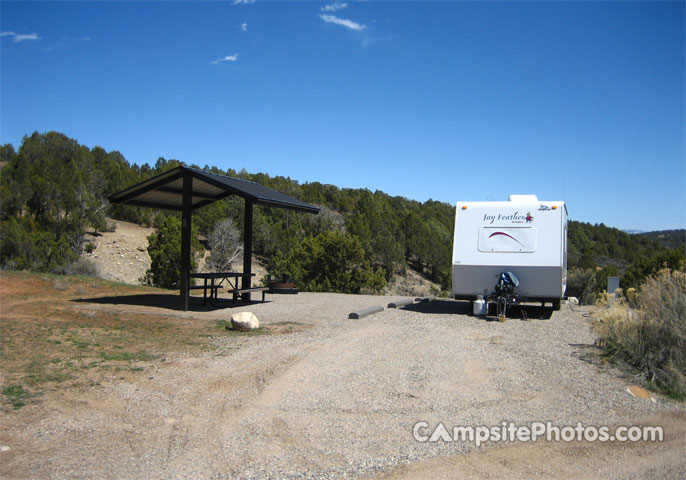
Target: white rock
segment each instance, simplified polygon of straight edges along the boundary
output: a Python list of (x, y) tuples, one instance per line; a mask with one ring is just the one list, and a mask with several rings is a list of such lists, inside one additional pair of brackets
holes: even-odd
[(253, 330), (259, 328), (259, 321), (257, 317), (251, 312), (241, 312), (234, 314), (231, 318), (232, 326), (235, 330), (247, 332)]
[(10, 451), (11, 449), (11, 447), (9, 446), (3, 445), (1, 446), (0, 447), (0, 451), (4, 452), (6, 451)]
[(574, 306), (575, 305), (579, 305), (579, 302), (577, 297), (568, 297), (568, 301), (570, 305)]

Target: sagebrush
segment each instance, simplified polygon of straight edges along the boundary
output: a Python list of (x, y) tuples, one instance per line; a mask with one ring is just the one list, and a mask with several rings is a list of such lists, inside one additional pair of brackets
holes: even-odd
[(641, 287), (639, 292), (631, 302), (638, 305), (638, 309), (632, 308), (625, 302), (618, 302), (602, 311), (599, 316), (599, 332), (605, 339), (605, 351), (608, 356), (626, 363), (637, 370), (639, 379), (649, 387), (654, 387), (675, 398), (683, 399), (686, 395), (686, 272), (664, 270), (655, 276), (649, 278)]

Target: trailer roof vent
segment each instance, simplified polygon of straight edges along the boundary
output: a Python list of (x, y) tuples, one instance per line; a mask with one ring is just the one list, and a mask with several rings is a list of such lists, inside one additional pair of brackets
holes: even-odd
[(525, 203), (538, 202), (538, 199), (536, 195), (510, 195), (509, 197), (509, 201), (512, 202), (521, 203)]

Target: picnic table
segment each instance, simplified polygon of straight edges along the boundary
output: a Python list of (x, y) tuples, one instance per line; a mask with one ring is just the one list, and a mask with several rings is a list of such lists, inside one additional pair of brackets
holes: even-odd
[(269, 289), (266, 287), (259, 287), (239, 288), (239, 279), (242, 278), (255, 276), (255, 273), (247, 274), (240, 272), (200, 272), (198, 273), (192, 273), (190, 277), (204, 280), (203, 285), (191, 286), (190, 289), (203, 289), (203, 305), (207, 302), (208, 295), (212, 306), (217, 298), (219, 289), (226, 286), (227, 292), (232, 294), (233, 298), (233, 304), (235, 304), (239, 294), (254, 292), (262, 292), (262, 301), (264, 302), (265, 293)]

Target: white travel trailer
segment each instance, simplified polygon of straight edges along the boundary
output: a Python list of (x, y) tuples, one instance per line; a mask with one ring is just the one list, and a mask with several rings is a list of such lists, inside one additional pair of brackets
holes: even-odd
[(475, 300), (479, 295), (486, 299), (494, 299), (494, 289), (502, 272), (511, 272), (516, 277), (513, 281), (516, 288), (515, 301), (550, 302), (557, 311), (566, 289), (567, 273), (567, 209), (563, 201), (539, 201), (536, 195), (510, 195), (509, 201), (479, 202), (457, 202), (456, 211), (452, 265), (452, 292), (457, 300)]

